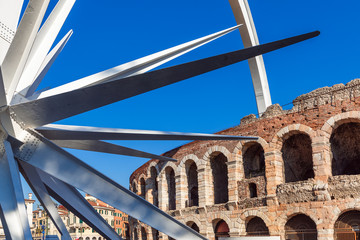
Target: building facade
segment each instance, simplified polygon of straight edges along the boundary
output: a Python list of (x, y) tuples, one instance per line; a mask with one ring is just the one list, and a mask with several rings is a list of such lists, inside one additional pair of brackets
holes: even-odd
[[(86, 195), (85, 198), (88, 202), (105, 220), (123, 239), (130, 239), (126, 237), (126, 232), (129, 232), (127, 222), (128, 216), (122, 212), (103, 202), (90, 195)], [(69, 232), (72, 239), (75, 240), (106, 240), (102, 236), (71, 212), (67, 210), (64, 206), (60, 205), (57, 208), (60, 216)], [(61, 239), (61, 235), (47, 214), (43, 209), (38, 209), (33, 212), (33, 218), (32, 220), (34, 227), (32, 231), (32, 235), (34, 240), (42, 240), (44, 236), (51, 235), (57, 235), (59, 239)]]
[[(271, 105), (261, 117), (250, 115), (243, 118), (238, 126), (220, 132), (220, 134), (254, 136), (259, 138), (255, 141), (195, 141), (163, 154), (179, 161), (163, 163), (153, 159), (136, 170), (130, 177), (130, 188), (136, 193), (211, 240), (224, 236), (236, 237), (240, 236), (263, 235), (279, 236), (283, 239), (332, 240), (360, 239), (360, 79), (356, 79), (345, 85), (340, 84), (329, 87), (324, 87), (298, 97), (294, 100), (292, 109), (284, 110), (277, 104)], [(131, 235), (133, 239), (151, 240), (171, 238), (134, 219), (130, 219)]]

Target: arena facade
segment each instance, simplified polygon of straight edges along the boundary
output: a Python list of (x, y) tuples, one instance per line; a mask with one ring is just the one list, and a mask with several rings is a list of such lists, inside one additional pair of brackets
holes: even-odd
[[(321, 88), (300, 96), (294, 100), (292, 109), (284, 110), (277, 104), (270, 106), (264, 114), (258, 118), (252, 114), (241, 119), (240, 125), (220, 132), (220, 134), (254, 136), (259, 136), (258, 141), (195, 141), (163, 154), (179, 161), (165, 163), (155, 160), (151, 160), (136, 170), (130, 177), (130, 186), (131, 190), (211, 240), (216, 239), (221, 236), (229, 236), (233, 237), (255, 235), (281, 236), (281, 239), (332, 240), (360, 239), (360, 78), (347, 83)], [(130, 224), (133, 239), (151, 240), (171, 238), (132, 218)]]

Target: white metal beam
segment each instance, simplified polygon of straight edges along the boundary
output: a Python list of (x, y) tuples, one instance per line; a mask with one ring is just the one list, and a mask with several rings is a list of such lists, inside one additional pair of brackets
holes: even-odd
[(88, 86), (110, 81), (117, 79), (124, 78), (138, 74), (144, 73), (153, 69), (173, 59), (178, 57), (203, 45), (212, 41), (233, 31), (242, 25), (238, 25), (198, 39), (164, 50), (139, 59), (129, 62), (107, 70), (86, 77), (63, 85), (43, 92), (38, 98), (42, 98), (53, 95), (70, 91)]
[(0, 65), (1, 65), (6, 54), (14, 37), (17, 27), (19, 20), (20, 12), (23, 4), (23, 0), (10, 0), (12, 1), (4, 0), (0, 0)]
[(19, 92), (24, 89), (30, 86), (33, 82), (39, 70), (56, 38), (68, 15), (76, 0), (59, 0), (57, 4), (37, 34), (35, 39), (25, 66), (19, 81), (16, 91)]
[[(264, 63), (262, 55), (260, 55), (255, 57), (248, 60), (254, 88), (258, 111), (260, 115), (266, 111), (266, 108), (272, 104), (268, 82)], [(231, 6), (237, 23), (245, 26), (239, 29), (243, 43), (245, 48), (259, 45), (259, 42), (255, 26), (250, 9), (249, 5), (247, 0), (229, 0)]]
[(46, 138), (53, 140), (256, 140), (258, 137), (239, 136), (215, 134), (191, 133), (187, 133), (163, 131), (140, 130), (130, 129), (103, 128), (99, 127), (79, 126), (50, 124), (36, 129), (36, 130), (43, 134)]
[(79, 192), (79, 191), (70, 185), (60, 180), (55, 177), (51, 176), (44, 172), (39, 169), (36, 169), (41, 179), (46, 186), (47, 190), (54, 199), (66, 207), (70, 211), (80, 218), (92, 228), (106, 239), (121, 239), (114, 230), (104, 219), (87, 201)]
[(2, 64), (3, 78), (5, 89), (7, 96), (7, 102), (10, 103), (24, 68), (33, 44), (35, 38), (47, 8), (49, 0), (30, 0), (9, 49)]
[(14, 158), (11, 147), (10, 143), (8, 141), (4, 141), (4, 149), (5, 149), (0, 158), (0, 186), (1, 192), (0, 196), (1, 218), (7, 239), (22, 240), (28, 240), (32, 239), (27, 215), (25, 207), (25, 203), (22, 188), (20, 181), (19, 171), (18, 166)]
[(51, 199), (47, 191), (45, 186), (41, 180), (36, 168), (22, 161), (19, 161), (21, 165), (23, 175), (27, 181), (29, 185), (35, 194), (37, 198), (48, 214), (57, 229), (62, 236), (61, 237), (62, 240), (71, 240), (71, 236), (67, 230), (65, 225), (58, 212), (58, 210), (55, 206), (55, 203)]
[(52, 140), (55, 144), (61, 147), (75, 149), (91, 151), (107, 153), (114, 154), (129, 156), (138, 157), (144, 158), (157, 159), (161, 161), (172, 161), (176, 162), (178, 160), (171, 158), (167, 157), (153, 154), (117, 145), (106, 142), (94, 140)]
[(11, 104), (16, 104), (22, 102), (28, 101), (27, 97), (33, 95), (39, 85), (54, 62), (63, 49), (70, 38), (73, 32), (71, 29), (59, 42), (51, 51), (46, 57), (37, 74), (34, 80), (31, 85), (24, 89), (20, 92), (16, 92), (14, 97), (13, 98)]
[(142, 198), (102, 174), (54, 144), (34, 132), (33, 131), (32, 136), (39, 140), (36, 150), (29, 156), (23, 159), (23, 155), (16, 156), (21, 160), (25, 161), (29, 164), (40, 169), (48, 174), (57, 178), (99, 199), (160, 231), (178, 240), (192, 240), (207, 239), (198, 233), (170, 216)]
[(10, 107), (18, 121), (22, 121), (26, 127), (31, 127), (35, 128), (85, 112), (125, 99), (156, 89), (196, 76), (227, 66), (234, 64), (241, 61), (297, 43), (319, 35), (318, 31), (309, 33), (261, 45), (203, 59), (171, 67), (137, 75), (126, 78), (100, 84), (40, 99), (18, 104)]

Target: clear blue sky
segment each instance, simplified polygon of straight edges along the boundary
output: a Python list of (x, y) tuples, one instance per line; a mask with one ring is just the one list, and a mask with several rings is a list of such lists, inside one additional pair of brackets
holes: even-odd
[[(54, 87), (115, 66), (223, 29), (236, 25), (228, 0), (192, 0), (172, 1), (166, 0), (144, 1), (105, 0), (99, 1), (77, 0), (59, 36), (59, 40), (70, 29), (74, 29), (74, 34), (43, 82), (40, 87)], [(360, 76), (360, 47), (358, 43), (360, 37), (358, 12), (360, 8), (360, 1), (354, 0), (335, 1), (293, 0), (279, 0), (271, 1), (249, 0), (260, 42), (264, 43), (316, 30), (321, 30), (320, 37), (264, 55), (273, 103), (285, 104), (291, 102), (294, 98), (317, 88), (347, 82)], [(251, 79), (247, 62), (241, 63), (175, 84), (61, 121), (62, 124), (172, 131), (213, 133), (237, 125), (242, 117), (257, 112)], [(121, 184), (127, 187), (130, 174), (149, 159), (144, 159), (81, 151), (68, 150), (75, 155)], [(239, 32), (237, 31), (196, 50), (165, 65), (169, 66), (243, 48)], [(185, 143), (178, 141), (123, 141), (115, 143), (153, 153), (159, 154)], [(54, 6), (57, 1), (51, 1), (50, 5)], [(29, 190), (26, 186), (25, 193)]]

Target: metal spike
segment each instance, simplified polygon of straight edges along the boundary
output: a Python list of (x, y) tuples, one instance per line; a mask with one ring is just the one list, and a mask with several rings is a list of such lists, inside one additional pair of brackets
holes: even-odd
[[(178, 240), (190, 240), (207, 239), (201, 235), (167, 214), (137, 195), (102, 174), (83, 162), (41, 136), (33, 132), (33, 137), (36, 137), (39, 141), (37, 149), (32, 156), (26, 159), (26, 162), (50, 175), (55, 177), (99, 199), (141, 221)], [(22, 156), (17, 156), (21, 160)]]
[(147, 72), (173, 59), (178, 57), (203, 45), (208, 43), (233, 31), (242, 25), (237, 25), (237, 26), (226, 29), (213, 34), (179, 45), (147, 56), (118, 66), (86, 77), (66, 84), (58, 87), (54, 88), (42, 93), (38, 98), (43, 98), (49, 96), (66, 92), (85, 87), (97, 84), (131, 76)]
[(37, 198), (48, 214), (55, 226), (62, 236), (61, 237), (62, 240), (71, 240), (71, 236), (67, 230), (65, 225), (60, 216), (54, 202), (51, 199), (47, 190), (45, 186), (41, 180), (39, 175), (36, 169), (30, 165), (25, 163), (26, 162), (19, 161), (21, 166), (22, 173), (27, 182), (35, 194)]
[(167, 157), (153, 154), (133, 149), (113, 144), (106, 142), (94, 140), (53, 140), (54, 143), (61, 147), (75, 149), (92, 151), (99, 152), (114, 154), (129, 156), (145, 158), (157, 159), (161, 161), (171, 161), (175, 162), (178, 160), (171, 158)]
[(0, 37), (0, 65), (1, 65), (6, 54), (9, 48), (15, 34), (19, 20), (19, 18), (21, 10), (23, 4), (23, 0), (16, 0), (6, 1), (2, 0), (4, 1), (0, 1), (0, 22), (2, 23), (0, 26), (0, 32), (2, 33), (2, 37)]
[(227, 135), (195, 133), (187, 133), (163, 131), (140, 130), (107, 128), (83, 126), (77, 126), (53, 124), (49, 124), (35, 129), (47, 138), (53, 140), (257, 140), (257, 137), (239, 136)]
[(3, 62), (2, 66), (3, 74), (3, 78), (5, 89), (7, 96), (7, 102), (10, 103), (24, 68), (32, 46), (38, 30), (40, 26), (42, 20), (48, 6), (49, 0), (30, 0), (12, 42)]
[(24, 240), (28, 240), (32, 239), (27, 215), (25, 205), (24, 197), (20, 180), (19, 171), (18, 167), (13, 155), (10, 143), (4, 140), (4, 145), (5, 151), (0, 159), (0, 187), (1, 191), (0, 198), (0, 206), (1, 208), (0, 215), (5, 233), (8, 239)]
[[(25, 123), (26, 127), (37, 127), (57, 121), (125, 99), (174, 83), (214, 70), (275, 50), (294, 44), (319, 35), (317, 31), (265, 44), (224, 54), (159, 70), (118, 80), (84, 88), (61, 94), (28, 102), (15, 105), (10, 107), (19, 119), (21, 121)], [(81, 101), (76, 101), (76, 99), (81, 99)], [(98, 96), (100, 92), (102, 96)]]
[(16, 90), (19, 92), (25, 88), (30, 86), (34, 80), (38, 72), (57, 36), (76, 0), (59, 0), (57, 4), (45, 22), (42, 26), (35, 39), (28, 58), (17, 87)]
[(65, 46), (68, 41), (72, 35), (73, 31), (71, 29), (60, 41), (51, 51), (46, 57), (37, 75), (31, 85), (20, 92), (16, 92), (15, 95), (12, 100), (11, 104), (14, 104), (22, 102), (28, 101), (27, 97), (33, 95), (39, 85), (54, 62)]

